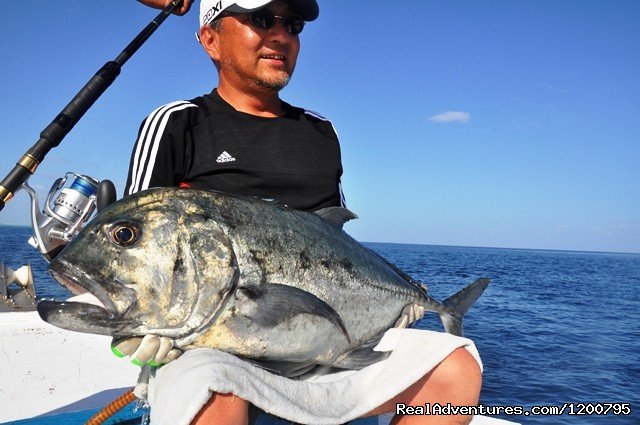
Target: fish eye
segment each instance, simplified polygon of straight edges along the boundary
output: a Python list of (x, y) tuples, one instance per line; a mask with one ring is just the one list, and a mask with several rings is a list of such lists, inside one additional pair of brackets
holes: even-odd
[(139, 226), (137, 224), (129, 222), (120, 222), (112, 225), (109, 234), (113, 242), (118, 245), (124, 247), (129, 247), (136, 243), (139, 239), (141, 234)]

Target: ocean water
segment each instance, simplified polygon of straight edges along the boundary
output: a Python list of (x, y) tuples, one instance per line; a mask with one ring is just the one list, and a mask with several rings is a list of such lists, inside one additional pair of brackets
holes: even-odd
[[(443, 300), (478, 277), (490, 277), (492, 282), (483, 296), (465, 317), (465, 335), (475, 341), (483, 360), (484, 378), (481, 402), (484, 406), (522, 406), (527, 410), (535, 406), (566, 406), (563, 416), (497, 415), (502, 418), (525, 424), (640, 424), (640, 263), (640, 254), (599, 253), (366, 243), (373, 249), (415, 278), (427, 284), (432, 297)], [(35, 250), (26, 244), (31, 229), (16, 227), (0, 227), (0, 260), (15, 269), (30, 260), (34, 273), (38, 296), (60, 298), (68, 294), (46, 273), (47, 265)], [(442, 329), (439, 320), (431, 314), (418, 325), (426, 329)], [(612, 411), (621, 409), (622, 403), (629, 403), (631, 416), (613, 415)], [(607, 416), (595, 414), (610, 406), (601, 403), (613, 403)], [(589, 415), (567, 415), (570, 408), (576, 413), (593, 413)]]

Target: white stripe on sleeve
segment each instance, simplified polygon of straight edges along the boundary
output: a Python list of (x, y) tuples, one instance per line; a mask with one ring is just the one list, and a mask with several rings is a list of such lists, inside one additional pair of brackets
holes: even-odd
[(338, 187), (340, 197), (340, 201), (341, 207), (346, 208), (346, 200), (343, 192), (341, 180), (340, 182), (339, 180)]
[(160, 107), (153, 111), (145, 121), (139, 138), (136, 146), (132, 168), (132, 172), (131, 185), (128, 193), (131, 194), (148, 188), (148, 186), (155, 163), (157, 153), (162, 136), (171, 113), (177, 111), (190, 107), (197, 107), (197, 105), (183, 101), (176, 101)]

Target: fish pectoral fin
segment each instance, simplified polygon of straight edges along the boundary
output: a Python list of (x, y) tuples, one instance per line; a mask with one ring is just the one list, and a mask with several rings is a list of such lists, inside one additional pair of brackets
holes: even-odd
[(247, 297), (256, 303), (257, 309), (251, 314), (250, 318), (260, 325), (269, 328), (274, 327), (299, 314), (308, 314), (325, 318), (340, 330), (350, 343), (350, 337), (339, 314), (329, 305), (324, 301), (311, 293), (292, 286), (271, 283), (261, 286), (254, 286), (239, 288)]
[(333, 226), (337, 228), (342, 229), (344, 224), (348, 221), (358, 218), (356, 214), (345, 208), (341, 207), (327, 207), (314, 212), (317, 215), (326, 221)]
[(382, 360), (388, 357), (391, 353), (391, 351), (374, 351), (374, 349), (378, 344), (384, 335), (385, 331), (355, 348), (341, 355), (331, 366), (339, 368), (358, 370)]

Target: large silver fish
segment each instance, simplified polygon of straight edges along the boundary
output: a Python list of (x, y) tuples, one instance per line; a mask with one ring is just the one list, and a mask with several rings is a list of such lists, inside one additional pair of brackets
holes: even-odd
[(480, 279), (442, 303), (429, 297), (425, 288), (378, 255), (357, 242), (342, 230), (342, 223), (356, 216), (344, 208), (331, 208), (312, 213), (298, 211), (277, 203), (208, 191), (162, 188), (141, 192), (112, 204), (94, 219), (51, 263), (50, 270), (54, 278), (74, 293), (89, 291), (101, 301), (104, 307), (81, 303), (41, 301), (37, 308), (44, 321), (69, 330), (122, 337), (154, 334), (176, 339), (180, 348), (210, 347), (268, 364), (324, 364), (344, 368), (358, 369), (377, 361), (387, 354), (372, 350), (385, 331), (392, 327), (406, 306), (417, 304), (440, 315), (447, 332), (462, 334), (462, 317), (488, 285), (488, 279)]

